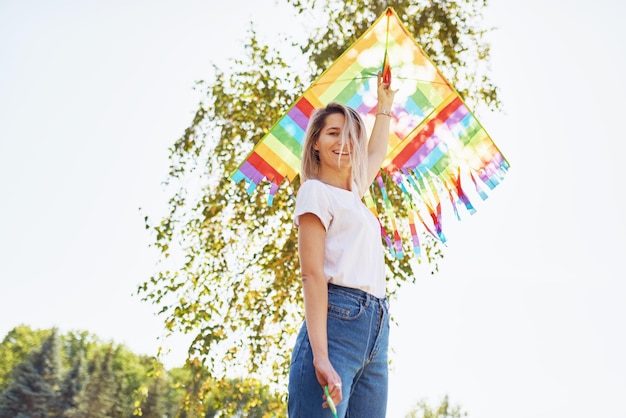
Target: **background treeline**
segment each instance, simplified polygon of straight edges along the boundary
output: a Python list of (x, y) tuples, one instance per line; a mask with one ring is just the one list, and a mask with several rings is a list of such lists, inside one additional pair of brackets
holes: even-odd
[(34, 330), (27, 326), (19, 326), (9, 331), (0, 344), (0, 418), (24, 418), (63, 417), (74, 418), (125, 417), (140, 416), (149, 418), (156, 417), (224, 417), (239, 416), (256, 417), (285, 416), (283, 399), (255, 379), (235, 379), (217, 382), (209, 387), (201, 406), (188, 404), (198, 390), (192, 383), (192, 373), (206, 373), (200, 368), (194, 369), (193, 365), (166, 370), (154, 357), (134, 354), (122, 345), (102, 342), (95, 336), (85, 331), (60, 334), (57, 329), (45, 330)]
[[(286, 394), (273, 391), (256, 379), (246, 378), (211, 381), (207, 368), (199, 362), (190, 361), (183, 367), (166, 370), (154, 357), (134, 354), (122, 345), (102, 342), (96, 336), (84, 331), (60, 334), (57, 329), (38, 330), (22, 325), (10, 330), (0, 344), (0, 418), (51, 418), (56, 417), (79, 418), (111, 418), (140, 416), (148, 418), (235, 417), (265, 418), (286, 416)], [(458, 405), (451, 405), (446, 395), (438, 406), (431, 407), (422, 399), (405, 418), (459, 418), (468, 416)]]

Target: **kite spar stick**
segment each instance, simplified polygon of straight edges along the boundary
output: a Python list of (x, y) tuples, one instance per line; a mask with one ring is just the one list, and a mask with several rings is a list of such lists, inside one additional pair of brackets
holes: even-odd
[(387, 17), (387, 28), (386, 33), (385, 50), (383, 62), (383, 82), (390, 85), (391, 81), (391, 70), (388, 58), (388, 53), (387, 53), (389, 37), (389, 22), (392, 11), (388, 8), (386, 13)]
[(329, 393), (328, 385), (324, 387), (327, 402), (335, 418), (338, 418), (337, 413), (336, 407)]

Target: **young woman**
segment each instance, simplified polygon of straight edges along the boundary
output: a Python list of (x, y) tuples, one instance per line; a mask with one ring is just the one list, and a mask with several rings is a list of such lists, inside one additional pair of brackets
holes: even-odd
[(376, 117), (369, 142), (363, 120), (355, 110), (337, 103), (332, 103), (314, 113), (307, 128), (302, 159), (301, 186), (297, 195), (294, 221), (298, 229), (298, 242), (305, 310), (305, 321), (298, 335), (292, 356), (289, 379), (289, 416), (302, 418), (332, 416), (324, 389), (328, 389), (332, 403), (336, 405), (338, 417), (367, 418), (384, 418), (386, 413), (388, 369), (387, 359), (389, 316), (385, 287), (385, 263), (378, 221), (360, 200), (374, 179), (386, 155), (389, 135), (391, 109), (395, 93), (378, 75), (378, 103)]

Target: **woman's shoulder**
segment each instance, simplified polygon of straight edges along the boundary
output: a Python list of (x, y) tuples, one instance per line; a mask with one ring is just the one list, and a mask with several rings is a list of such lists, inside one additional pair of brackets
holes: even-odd
[(326, 191), (326, 185), (322, 181), (315, 179), (308, 179), (299, 186), (298, 194), (303, 193), (320, 193)]
[(321, 204), (327, 206), (334, 200), (332, 192), (323, 181), (315, 179), (308, 179), (300, 185), (296, 197), (296, 202), (306, 206), (313, 204), (317, 205)]

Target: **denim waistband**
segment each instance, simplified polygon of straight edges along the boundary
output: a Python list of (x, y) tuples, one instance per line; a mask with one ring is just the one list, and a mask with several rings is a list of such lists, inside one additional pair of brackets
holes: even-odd
[(328, 288), (329, 292), (340, 294), (350, 297), (362, 302), (366, 307), (370, 305), (370, 303), (380, 305), (388, 309), (389, 307), (389, 302), (387, 297), (379, 298), (369, 293), (359, 289), (336, 285), (332, 283), (328, 283)]

